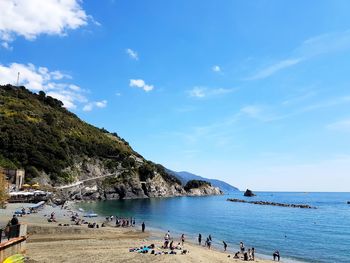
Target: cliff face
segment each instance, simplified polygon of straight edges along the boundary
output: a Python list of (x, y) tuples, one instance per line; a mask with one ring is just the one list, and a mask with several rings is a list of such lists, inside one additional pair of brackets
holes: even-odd
[(42, 92), (38, 94), (33, 93), (23, 87), (6, 86), (0, 86), (0, 166), (11, 168), (24, 168), (26, 172), (26, 179), (28, 183), (38, 182), (42, 185), (53, 186), (57, 197), (64, 199), (114, 199), (139, 198), (190, 195), (201, 195), (215, 193), (209, 189), (200, 191), (190, 192), (183, 187), (180, 180), (167, 172), (163, 166), (144, 159), (139, 153), (135, 152), (127, 142), (116, 134), (93, 126), (81, 120), (74, 114), (62, 107), (62, 102), (51, 97)]

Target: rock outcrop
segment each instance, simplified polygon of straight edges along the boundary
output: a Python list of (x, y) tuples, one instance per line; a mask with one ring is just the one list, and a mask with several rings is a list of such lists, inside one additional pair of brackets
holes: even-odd
[(203, 186), (201, 187), (188, 190), (187, 195), (192, 196), (198, 196), (215, 195), (222, 195), (223, 193), (218, 187), (208, 186)]
[(252, 190), (247, 189), (244, 194), (244, 196), (249, 197), (257, 196), (251, 191)]

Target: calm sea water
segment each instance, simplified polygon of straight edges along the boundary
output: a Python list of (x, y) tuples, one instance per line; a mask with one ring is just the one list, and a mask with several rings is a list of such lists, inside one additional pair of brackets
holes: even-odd
[(169, 230), (176, 236), (185, 233), (188, 239), (194, 240), (200, 232), (204, 240), (210, 233), (216, 246), (221, 247), (222, 239), (227, 242), (231, 252), (238, 251), (239, 241), (243, 241), (248, 248), (254, 246), (257, 252), (270, 258), (274, 250), (279, 250), (284, 262), (292, 261), (311, 262), (350, 262), (350, 205), (345, 203), (350, 200), (350, 193), (306, 193), (258, 192), (256, 197), (249, 198), (249, 200), (266, 200), (275, 202), (308, 204), (317, 207), (317, 209), (311, 209), (289, 208), (228, 202), (227, 198), (244, 198), (240, 191), (223, 196), (163, 198), (111, 201), (104, 201), (93, 203), (83, 203), (78, 205), (85, 209), (92, 210), (103, 216), (114, 215), (131, 217), (136, 217), (138, 223), (145, 221), (147, 227), (157, 228), (164, 231)]

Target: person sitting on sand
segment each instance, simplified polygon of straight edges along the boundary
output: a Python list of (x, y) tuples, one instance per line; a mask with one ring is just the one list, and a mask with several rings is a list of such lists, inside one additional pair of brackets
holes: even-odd
[(240, 252), (239, 251), (235, 253), (234, 257), (235, 259), (239, 259), (239, 254)]
[(179, 242), (176, 247), (175, 248), (175, 249), (180, 250), (182, 250), (181, 244)]
[(249, 260), (248, 255), (248, 254), (246, 251), (244, 254), (244, 258), (243, 259), (244, 261), (248, 261)]
[(280, 260), (280, 255), (279, 251), (275, 251), (273, 254), (273, 259), (275, 262), (276, 258), (279, 262)]
[(224, 247), (224, 251), (228, 250), (227, 249), (227, 244), (224, 240), (223, 243)]
[(165, 241), (162, 247), (163, 249), (167, 249), (169, 244), (169, 240), (165, 240)]
[(198, 241), (199, 245), (201, 245), (202, 237), (203, 236), (199, 233), (198, 237)]

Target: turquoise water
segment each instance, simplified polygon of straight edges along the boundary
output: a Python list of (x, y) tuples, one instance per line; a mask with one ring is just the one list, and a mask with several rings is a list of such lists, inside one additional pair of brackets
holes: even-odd
[(244, 199), (240, 191), (223, 196), (163, 198), (111, 201), (104, 201), (93, 203), (84, 203), (79, 205), (86, 209), (91, 209), (103, 216), (112, 215), (136, 217), (138, 225), (145, 220), (146, 226), (163, 230), (170, 230), (175, 236), (183, 233), (187, 234), (188, 238), (194, 241), (197, 235), (201, 233), (204, 240), (210, 233), (215, 244), (221, 248), (222, 239), (228, 243), (230, 252), (238, 250), (239, 241), (243, 241), (248, 248), (254, 246), (257, 252), (270, 257), (274, 250), (279, 250), (283, 261), (322, 262), (350, 262), (350, 205), (345, 203), (350, 200), (350, 193), (305, 193), (259, 192), (256, 197), (249, 198), (249, 200), (266, 200), (274, 202), (307, 204), (318, 207), (315, 209), (307, 209), (264, 206), (242, 203), (235, 203), (226, 201), (227, 198), (237, 198)]

